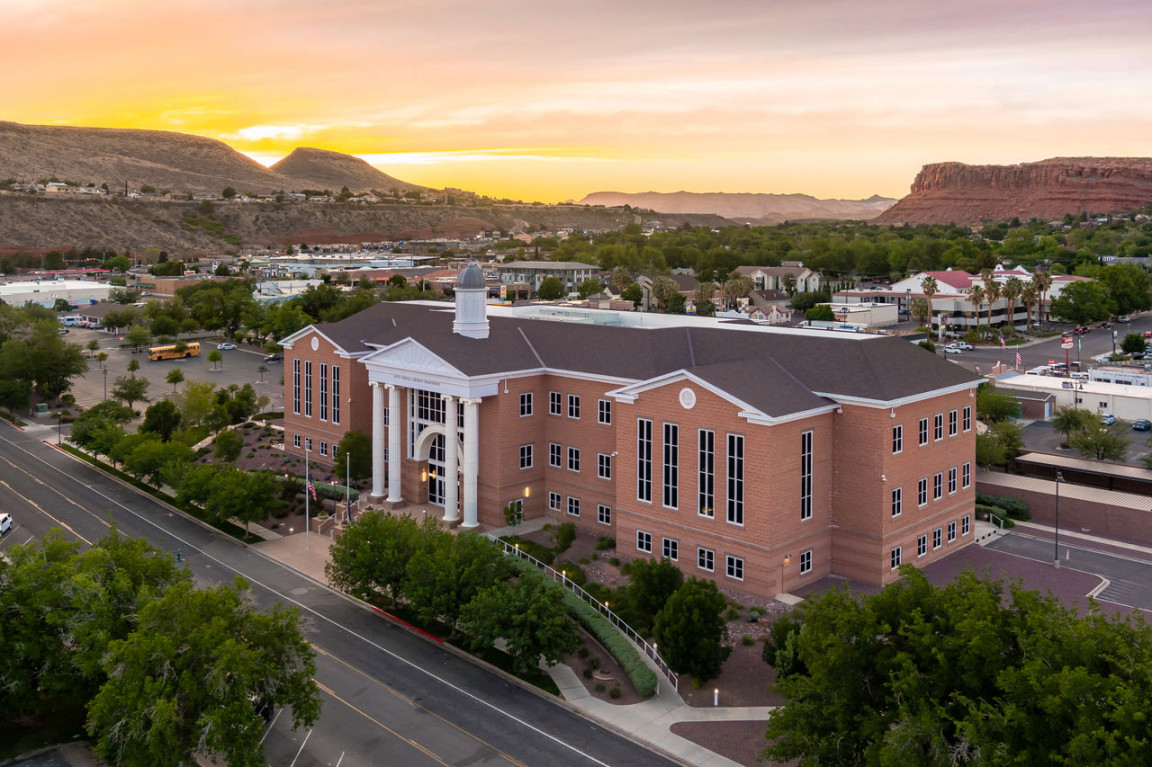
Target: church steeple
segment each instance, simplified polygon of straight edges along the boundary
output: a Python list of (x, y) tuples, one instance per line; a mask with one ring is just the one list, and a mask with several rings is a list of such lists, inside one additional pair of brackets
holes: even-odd
[(453, 326), (454, 332), (472, 338), (487, 338), (489, 334), (489, 326), (486, 315), (487, 290), (483, 274), (477, 264), (471, 263), (461, 273), (457, 279), (455, 289), (455, 320)]

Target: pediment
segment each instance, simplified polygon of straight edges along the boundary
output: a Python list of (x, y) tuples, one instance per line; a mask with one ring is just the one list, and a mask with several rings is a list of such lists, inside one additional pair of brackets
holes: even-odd
[(391, 371), (459, 379), (465, 377), (462, 372), (416, 341), (408, 339), (390, 347), (370, 354), (362, 360), (369, 370), (385, 368)]

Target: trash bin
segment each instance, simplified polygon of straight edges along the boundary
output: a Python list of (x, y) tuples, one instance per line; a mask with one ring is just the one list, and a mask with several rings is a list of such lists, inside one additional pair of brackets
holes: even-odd
[(35, 406), (35, 412), (38, 414), (43, 414), (48, 412), (49, 408), (48, 404), (44, 403), (40, 403)]

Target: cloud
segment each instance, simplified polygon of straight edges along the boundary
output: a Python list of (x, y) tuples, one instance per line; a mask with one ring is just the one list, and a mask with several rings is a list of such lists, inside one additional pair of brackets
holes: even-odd
[(295, 125), (258, 125), (240, 129), (230, 134), (221, 134), (224, 139), (238, 139), (248, 141), (258, 141), (270, 139), (277, 140), (297, 140), (307, 135), (329, 129), (332, 126), (324, 125), (316, 125), (299, 124)]

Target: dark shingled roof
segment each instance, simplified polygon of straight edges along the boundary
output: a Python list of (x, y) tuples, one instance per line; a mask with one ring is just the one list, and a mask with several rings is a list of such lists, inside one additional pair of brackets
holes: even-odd
[(315, 326), (347, 352), (360, 353), (411, 338), (470, 377), (542, 368), (641, 381), (683, 369), (769, 415), (778, 416), (832, 404), (824, 395), (859, 398), (886, 402), (980, 380), (971, 373), (897, 337), (866, 337), (829, 332), (825, 335), (781, 332), (756, 332), (710, 327), (627, 328), (536, 319), (489, 316), (490, 334), (486, 339), (469, 338), (452, 332), (453, 304), (435, 306), (382, 302), (340, 322)]

